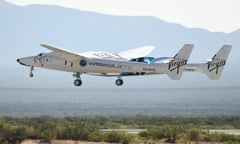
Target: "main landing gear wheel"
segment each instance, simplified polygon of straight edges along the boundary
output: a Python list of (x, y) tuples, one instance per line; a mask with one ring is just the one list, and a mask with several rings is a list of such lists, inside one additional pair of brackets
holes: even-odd
[(77, 86), (81, 86), (82, 84), (82, 83), (81, 79), (78, 79), (74, 80), (74, 85)]
[(29, 76), (32, 78), (34, 76), (33, 72), (32, 74), (31, 72)]
[(122, 86), (123, 84), (123, 80), (121, 79), (117, 79), (115, 82), (116, 85), (118, 86)]
[(74, 85), (77, 86), (81, 86), (82, 85), (82, 81), (80, 77), (81, 73), (77, 72), (73, 74), (73, 77), (76, 77), (78, 79), (74, 80)]

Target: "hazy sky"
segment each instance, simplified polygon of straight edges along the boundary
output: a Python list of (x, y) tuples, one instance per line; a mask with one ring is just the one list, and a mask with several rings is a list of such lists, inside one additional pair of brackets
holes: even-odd
[(183, 25), (187, 27), (194, 27), (203, 28), (211, 31), (226, 32), (228, 33), (240, 28), (240, 20), (239, 16), (240, 12), (240, 0), (6, 0), (19, 5), (38, 4), (51, 4), (58, 5), (66, 7), (75, 8), (83, 10), (92, 11), (115, 15), (135, 15), (154, 16), (166, 21), (171, 22), (178, 23)]
[[(71, 73), (66, 73), (58, 71), (53, 71), (37, 68), (34, 71), (35, 77), (32, 79), (28, 78), (29, 73), (29, 69), (18, 64), (15, 59), (26, 56), (35, 55), (41, 52), (49, 52), (37, 44), (44, 43), (57, 46), (77, 52), (81, 52), (95, 50), (107, 51), (113, 53), (146, 45), (154, 45), (158, 46), (150, 56), (172, 56), (185, 43), (194, 43), (195, 46), (189, 62), (206, 62), (205, 59), (209, 58), (224, 44), (232, 44), (233, 48), (227, 67), (224, 72), (220, 81), (211, 81), (205, 75), (188, 73), (179, 81), (173, 81), (165, 75), (161, 76), (139, 77), (128, 77), (124, 86), (128, 88), (163, 87), (194, 87), (239, 86), (240, 82), (236, 78), (240, 72), (238, 60), (239, 48), (239, 31), (231, 35), (219, 33), (209, 33), (203, 30), (202, 32), (184, 28), (177, 25), (169, 25), (169, 28), (173, 28), (178, 27), (177, 31), (165, 30), (158, 30), (159, 26), (155, 24), (155, 19), (147, 18), (139, 18), (139, 20), (149, 20), (150, 29), (144, 23), (140, 24), (130, 17), (125, 18), (123, 24), (118, 24), (112, 21), (117, 17), (97, 15), (99, 14), (91, 14), (90, 17), (98, 20), (104, 25), (109, 23), (113, 26), (121, 26), (121, 29), (109, 29), (100, 25), (99, 27), (94, 27), (94, 32), (97, 31), (97, 34), (92, 33), (92, 26), (87, 23), (92, 21), (85, 21), (84, 25), (76, 31), (75, 29), (78, 28), (84, 13), (79, 11), (75, 11), (74, 15), (65, 9), (57, 9), (57, 12), (66, 12), (65, 16), (69, 16), (70, 21), (74, 20), (80, 15), (74, 24), (68, 23), (61, 23), (57, 28), (51, 29), (58, 22), (62, 21), (62, 15), (54, 12), (54, 19), (48, 19), (43, 26), (41, 22), (45, 20), (46, 13), (39, 10), (45, 9), (50, 12), (49, 7), (39, 7), (39, 9), (33, 10), (34, 7), (24, 8), (6, 6), (13, 9), (5, 9), (5, 5), (1, 5), (1, 9), (4, 13), (1, 36), (4, 37), (0, 42), (5, 51), (1, 56), (8, 63), (2, 63), (0, 87), (73, 87), (72, 83), (73, 79)], [(206, 6), (207, 1), (189, 0), (168, 0), (164, 1), (158, 0), (138, 0), (138, 2), (134, 0), (84, 0), (64, 0), (53, 0), (49, 2), (42, 0), (41, 2), (26, 0), (8, 0), (17, 3), (21, 5), (41, 3), (50, 4), (58, 3), (66, 7), (71, 7), (78, 8), (82, 10), (95, 11), (109, 14), (120, 15), (144, 15), (155, 16), (166, 21), (180, 23), (190, 27), (201, 27), (213, 31), (229, 32), (240, 28), (239, 18), (240, 10), (237, 6), (238, 1), (230, 0), (226, 1), (222, 0), (217, 1), (213, 0), (207, 0), (211, 2)], [(107, 87), (112, 88), (114, 84), (116, 77), (110, 78), (96, 77), (83, 75), (84, 82), (83, 87), (92, 88)], [(13, 18), (9, 19), (10, 13), (14, 13)], [(75, 26), (71, 29), (64, 29), (68, 26)], [(122, 28), (128, 29), (121, 34)], [(140, 28), (143, 32), (135, 33)], [(100, 21), (103, 16), (106, 21)], [(205, 34), (209, 34), (209, 38), (205, 37)], [(124, 26), (125, 22), (131, 25)], [(97, 28), (104, 28), (102, 31)], [(139, 27), (133, 29), (135, 25)], [(116, 31), (117, 35), (113, 35)], [(84, 38), (84, 42), (80, 41)], [(161, 21), (158, 22), (161, 26)], [(204, 37), (201, 33), (204, 32)], [(145, 85), (150, 83), (152, 85)]]

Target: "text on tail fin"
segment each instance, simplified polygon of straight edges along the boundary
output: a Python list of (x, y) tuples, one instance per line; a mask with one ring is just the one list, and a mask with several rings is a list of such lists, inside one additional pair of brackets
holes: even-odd
[(167, 73), (170, 78), (176, 80), (180, 79), (182, 75), (182, 74), (184, 71), (185, 67), (187, 64), (188, 59), (192, 51), (193, 45), (191, 44), (185, 44), (181, 50), (173, 57), (173, 60), (168, 63), (168, 73)]
[(207, 64), (207, 71), (206, 73), (210, 79), (216, 80), (220, 78), (225, 65), (226, 65), (226, 62), (230, 53), (232, 46), (230, 45), (223, 45), (221, 49), (212, 57), (211, 61), (208, 61)]

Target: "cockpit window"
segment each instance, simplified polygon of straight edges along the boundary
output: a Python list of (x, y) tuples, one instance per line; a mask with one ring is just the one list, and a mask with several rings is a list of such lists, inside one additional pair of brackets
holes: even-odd
[(40, 56), (40, 57), (45, 55), (42, 53), (41, 53), (37, 55)]

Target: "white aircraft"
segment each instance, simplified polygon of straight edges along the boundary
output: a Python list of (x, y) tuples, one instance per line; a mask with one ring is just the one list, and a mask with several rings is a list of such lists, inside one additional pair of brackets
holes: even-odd
[(205, 63), (187, 64), (188, 59), (191, 53), (193, 46), (192, 44), (185, 44), (181, 50), (173, 57), (162, 57), (156, 58), (147, 56), (155, 47), (151, 46), (147, 46), (131, 50), (124, 51), (116, 54), (112, 54), (107, 52), (95, 51), (86, 52), (82, 53), (76, 53), (45, 44), (40, 45), (52, 51), (48, 53), (41, 53), (36, 56), (31, 56), (18, 59), (16, 60), (21, 64), (30, 67), (30, 77), (33, 77), (33, 73), (34, 67), (38, 67), (62, 71), (73, 72), (73, 76), (77, 79), (73, 81), (75, 86), (79, 86), (83, 83), (80, 77), (81, 74), (86, 74), (100, 76), (113, 76), (117, 77), (115, 84), (119, 86), (123, 85), (122, 77), (127, 76), (140, 76), (144, 75), (167, 74), (172, 80), (178, 80), (181, 78), (183, 71), (196, 72), (200, 72), (205, 74), (211, 79), (215, 80), (220, 78), (222, 72), (231, 49), (232, 45), (225, 45), (209, 60)]

